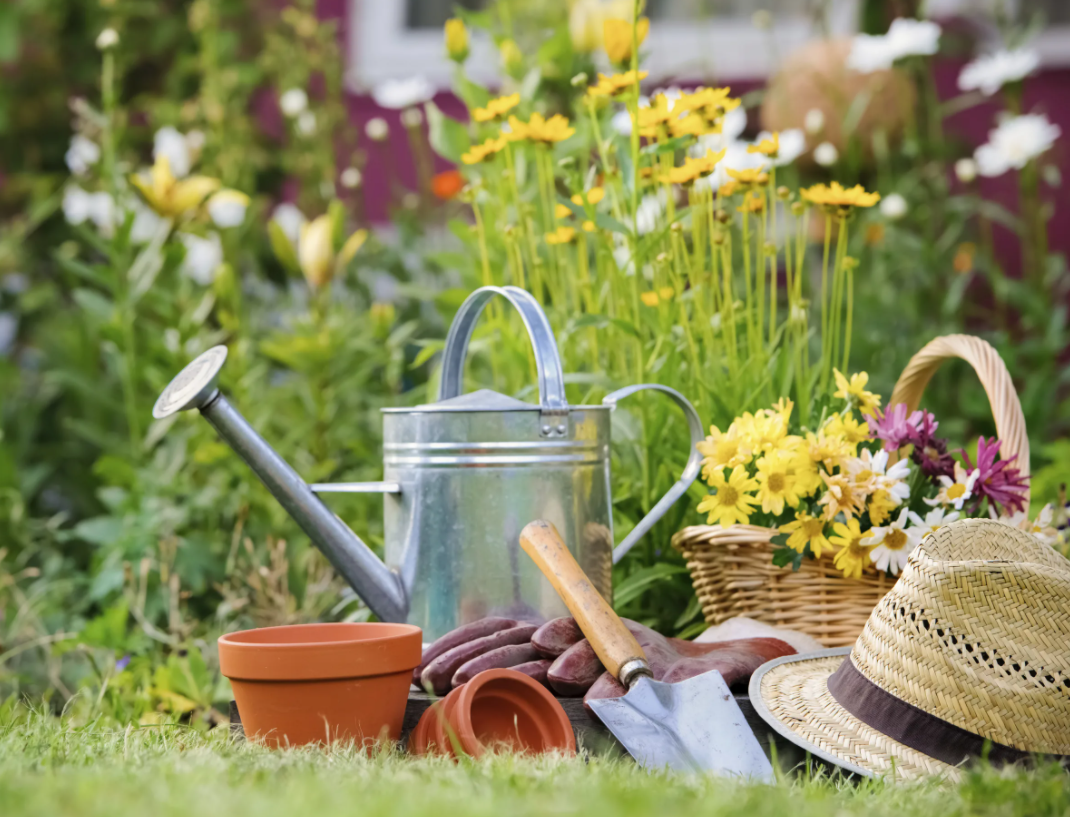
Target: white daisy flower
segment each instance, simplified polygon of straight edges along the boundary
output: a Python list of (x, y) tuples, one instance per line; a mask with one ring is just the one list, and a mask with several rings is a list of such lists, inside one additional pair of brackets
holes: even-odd
[(306, 92), (300, 88), (292, 88), (280, 95), (279, 100), (280, 109), (287, 118), (295, 118), (307, 109), (308, 103), (308, 97)]
[(224, 189), (214, 194), (208, 201), (207, 210), (210, 217), (217, 227), (224, 228), (230, 228), (239, 226), (244, 222), (247, 209), (250, 201), (248, 196), (236, 190)]
[(821, 143), (814, 149), (813, 154), (814, 159), (817, 164), (826, 167), (832, 166), (838, 161), (839, 157), (838, 149), (830, 142), (826, 141)]
[(907, 528), (906, 524), (909, 519), (909, 510), (904, 508), (897, 519), (886, 526), (872, 528), (860, 544), (868, 546), (877, 545), (870, 553), (870, 558), (878, 570), (887, 571), (896, 576), (906, 564), (909, 556), (921, 540), (914, 528)]
[(977, 164), (973, 158), (961, 158), (955, 162), (954, 168), (956, 176), (961, 183), (968, 184), (974, 181), (978, 174), (978, 169)]
[(880, 203), (880, 210), (883, 216), (892, 221), (898, 220), (907, 214), (908, 208), (907, 202), (903, 196), (898, 193), (893, 192), (884, 197)]
[(1004, 85), (1023, 79), (1038, 68), (1040, 63), (1039, 53), (1026, 47), (1012, 50), (1003, 49), (980, 57), (964, 66), (958, 78), (958, 88), (964, 92), (977, 90), (986, 96), (991, 96), (998, 92)]
[(847, 61), (847, 67), (860, 73), (870, 73), (891, 68), (898, 59), (916, 55), (932, 55), (938, 51), (941, 28), (935, 22), (906, 18), (897, 18), (892, 23), (886, 35), (859, 34), (854, 37)]
[(912, 529), (917, 530), (919, 541), (927, 535), (959, 519), (960, 513), (956, 511), (948, 512), (944, 507), (936, 507), (929, 511), (924, 518), (911, 510), (910, 517), (912, 524)]
[(69, 148), (65, 155), (65, 160), (68, 167), (74, 175), (80, 176), (86, 173), (90, 167), (98, 162), (101, 156), (100, 147), (94, 142), (81, 134), (74, 134), (71, 139)]
[(180, 233), (178, 237), (186, 248), (186, 254), (179, 270), (202, 286), (208, 286), (212, 284), (223, 261), (223, 249), (219, 235), (211, 232), (208, 237), (202, 237), (192, 234)]
[(154, 161), (162, 156), (167, 157), (171, 172), (177, 180), (188, 175), (192, 168), (193, 157), (187, 138), (172, 126), (166, 126), (159, 129), (154, 135), (153, 154)]
[(406, 79), (385, 81), (374, 88), (373, 93), (374, 101), (383, 108), (394, 109), (405, 109), (429, 101), (434, 94), (434, 87), (422, 76), (416, 76)]
[(1061, 133), (1061, 128), (1051, 123), (1044, 114), (1029, 114), (1004, 119), (989, 135), (989, 141), (976, 149), (974, 156), (979, 174), (989, 177), (999, 176), (1013, 169), (1021, 170), (1029, 162), (1049, 150)]
[(938, 505), (951, 505), (957, 510), (961, 511), (966, 501), (972, 498), (974, 487), (980, 473), (977, 468), (968, 473), (960, 463), (955, 462), (955, 479), (942, 474), (938, 478), (942, 487), (935, 499), (925, 499), (926, 503), (934, 507)]

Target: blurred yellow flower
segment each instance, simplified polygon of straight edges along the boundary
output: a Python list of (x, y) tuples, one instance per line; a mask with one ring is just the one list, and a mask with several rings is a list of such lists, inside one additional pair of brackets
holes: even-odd
[(670, 132), (674, 136), (681, 136), (685, 135), (700, 136), (710, 132), (710, 126), (706, 119), (696, 112), (690, 112), (681, 118), (672, 120), (669, 123)]
[(730, 177), (741, 185), (746, 186), (760, 186), (766, 184), (770, 177), (760, 168), (737, 170), (729, 168), (727, 172)]
[(693, 92), (682, 96), (677, 100), (676, 105), (678, 109), (698, 112), (711, 121), (736, 108), (741, 104), (741, 100), (730, 97), (730, 87), (714, 88), (700, 87)]
[(866, 420), (859, 421), (849, 414), (845, 416), (840, 414), (833, 414), (826, 423), (825, 430), (830, 435), (843, 438), (852, 445), (871, 439), (871, 432)]
[(764, 211), (765, 207), (765, 199), (763, 195), (756, 190), (751, 190), (745, 197), (741, 205), (737, 207), (737, 211), (743, 213), (759, 213)]
[(513, 39), (505, 39), (500, 43), (499, 48), (501, 63), (506, 72), (511, 74), (522, 68), (523, 62), (523, 55), (519, 47)]
[(568, 217), (572, 214), (572, 210), (566, 205), (559, 203), (555, 205), (555, 217), (558, 219), (563, 219)]
[(520, 93), (515, 93), (510, 95), (504, 96), (489, 100), (485, 107), (473, 109), (472, 114), (473, 119), (479, 123), (483, 123), (494, 120), (501, 117), (509, 111), (516, 107), (520, 101)]
[(569, 120), (561, 114), (556, 114), (546, 120), (540, 113), (534, 113), (526, 124), (514, 116), (510, 116), (508, 121), (511, 130), (507, 137), (511, 141), (525, 139), (549, 145), (569, 138), (575, 133), (575, 129), (569, 126)]
[(554, 245), (560, 245), (569, 243), (575, 238), (576, 232), (574, 228), (566, 226), (561, 226), (552, 232), (546, 233), (544, 237), (547, 244)]
[(833, 396), (850, 402), (857, 405), (862, 414), (873, 415), (876, 409), (880, 407), (881, 399), (879, 395), (865, 390), (868, 380), (868, 374), (864, 372), (853, 374), (849, 381), (838, 369), (833, 369), (837, 390)]
[(147, 178), (141, 174), (131, 176), (130, 181), (154, 210), (162, 216), (178, 219), (190, 213), (201, 205), (207, 197), (221, 187), (219, 180), (204, 176), (192, 176), (178, 181), (171, 170), (170, 162), (167, 156), (161, 154), (156, 160)]
[(495, 138), (487, 138), (482, 144), (471, 146), (469, 150), (461, 156), (462, 162), (467, 165), (477, 164), (491, 158), (506, 146), (506, 139), (501, 137)]
[(666, 301), (670, 299), (675, 295), (675, 291), (673, 287), (669, 286), (665, 286), (658, 289), (658, 294), (662, 300)]
[(638, 122), (640, 135), (651, 139), (657, 136), (657, 126), (668, 122), (679, 115), (678, 109), (674, 111), (670, 100), (663, 94), (657, 94), (648, 107), (638, 109)]
[(341, 270), (350, 261), (366, 240), (368, 233), (364, 230), (358, 230), (350, 236), (336, 255), (333, 244), (334, 222), (330, 214), (324, 214), (302, 226), (297, 249), (297, 256), (302, 273), (312, 287), (318, 289), (331, 281), (335, 274)]
[(833, 527), (835, 535), (830, 537), (830, 543), (840, 548), (834, 559), (835, 566), (843, 572), (845, 578), (860, 578), (864, 567), (870, 563), (870, 554), (875, 546), (868, 546), (862, 545), (862, 540), (868, 534), (863, 534), (857, 519), (849, 519), (847, 523), (835, 523)]
[(657, 291), (645, 291), (640, 294), (640, 298), (643, 304), (649, 307), (656, 307), (659, 302), (659, 297)]
[(763, 140), (757, 144), (748, 146), (747, 153), (759, 153), (775, 159), (779, 151), (779, 132), (774, 132), (769, 139)]
[(726, 148), (718, 152), (708, 151), (704, 157), (699, 158), (685, 157), (683, 166), (675, 167), (660, 176), (660, 181), (665, 183), (687, 185), (691, 184), (699, 178), (712, 173), (718, 162), (726, 155)]
[(832, 436), (822, 429), (815, 436), (812, 432), (807, 434), (806, 439), (809, 457), (813, 462), (822, 464), (829, 471), (840, 465), (845, 458), (853, 453), (846, 440), (842, 437)]
[(635, 8), (633, 0), (571, 0), (569, 19), (569, 31), (573, 48), (581, 52), (592, 52), (603, 46), (604, 38), (604, 21), (610, 17), (632, 20)]
[(647, 71), (629, 71), (624, 73), (620, 73), (609, 76), (599, 73), (597, 83), (586, 90), (589, 97), (608, 96), (613, 96), (622, 91), (634, 87), (637, 81), (641, 81), (649, 75)]
[(590, 220), (583, 221), (582, 228), (587, 233), (595, 232), (596, 226), (594, 222)]
[(870, 496), (867, 508), (869, 515), (871, 524), (875, 526), (881, 525), (889, 516), (892, 510), (901, 504), (899, 500), (884, 489), (878, 489)]
[(601, 187), (595, 187), (588, 190), (584, 193), (576, 194), (571, 197), (572, 203), (581, 206), (585, 206), (584, 198), (586, 198), (586, 202), (593, 206), (602, 201), (605, 195), (605, 190)]
[(819, 558), (826, 549), (831, 549), (832, 545), (825, 534), (825, 521), (819, 517), (815, 517), (804, 511), (799, 511), (794, 521), (780, 526), (780, 532), (791, 534), (785, 544), (801, 554), (808, 544), (815, 558)]
[(467, 29), (462, 19), (452, 18), (446, 21), (444, 28), (444, 34), (447, 53), (451, 60), (461, 63), (467, 58), (469, 51), (469, 39)]
[(727, 528), (736, 523), (744, 524), (748, 523), (757, 501), (751, 494), (758, 486), (757, 480), (749, 477), (745, 468), (736, 466), (726, 480), (723, 470), (712, 473), (709, 480), (710, 487), (716, 490), (716, 494), (709, 494), (701, 500), (697, 508), (700, 513), (708, 513), (708, 524), (714, 524), (719, 521), (723, 528)]
[(632, 56), (633, 41), (639, 45), (644, 42), (649, 32), (650, 22), (648, 18), (642, 17), (633, 25), (630, 20), (614, 18), (609, 18), (604, 21), (603, 36), (603, 45), (610, 62), (616, 64), (623, 64), (629, 62)]
[(717, 426), (710, 426), (710, 435), (696, 445), (697, 450), (704, 456), (703, 465), (703, 479), (708, 481), (713, 473), (723, 468), (746, 464), (751, 458), (751, 449), (744, 445), (745, 441), (737, 432), (733, 423), (726, 432), (721, 432)]
[(800, 191), (804, 199), (818, 205), (840, 208), (847, 207), (871, 207), (881, 200), (880, 194), (875, 192), (866, 192), (861, 185), (856, 185), (852, 188), (846, 189), (837, 182), (833, 181), (829, 185), (821, 184), (816, 184)]
[(735, 181), (728, 181), (720, 186), (718, 190), (718, 196), (723, 197), (730, 197), (741, 190), (741, 185)]

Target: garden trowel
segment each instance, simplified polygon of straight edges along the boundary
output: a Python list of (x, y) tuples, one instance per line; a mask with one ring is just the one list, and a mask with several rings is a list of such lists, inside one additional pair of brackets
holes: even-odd
[(718, 773), (773, 783), (773, 769), (721, 674), (715, 670), (672, 684), (655, 681), (640, 644), (588, 579), (552, 524), (537, 520), (524, 527), (519, 542), (551, 582), (607, 670), (614, 674), (628, 691), (622, 698), (589, 701), (596, 715), (641, 765), (648, 768)]

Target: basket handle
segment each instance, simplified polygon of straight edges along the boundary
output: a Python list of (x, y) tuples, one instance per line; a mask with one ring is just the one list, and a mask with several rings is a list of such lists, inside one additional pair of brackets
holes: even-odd
[[(1015, 464), (1024, 476), (1030, 474), (1030, 452), (1025, 420), (1017, 393), (1005, 364), (995, 349), (983, 339), (968, 335), (949, 335), (935, 338), (912, 357), (897, 381), (888, 404), (889, 409), (899, 403), (905, 403), (910, 413), (917, 409), (925, 387), (942, 362), (951, 358), (960, 358), (968, 362), (976, 372), (988, 396), (1001, 445), (1001, 455), (1005, 458), (1017, 456)], [(1025, 500), (1028, 506), (1029, 493), (1027, 488)]]

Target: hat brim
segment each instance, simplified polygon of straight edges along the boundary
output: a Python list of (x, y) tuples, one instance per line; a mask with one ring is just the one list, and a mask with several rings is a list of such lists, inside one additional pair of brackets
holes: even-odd
[(956, 768), (903, 745), (867, 725), (844, 709), (828, 690), (827, 681), (852, 651), (848, 647), (780, 658), (766, 663), (752, 675), (749, 687), (750, 701), (756, 711), (775, 732), (814, 756), (859, 775), (873, 777), (886, 775), (905, 780), (934, 775), (955, 776)]

